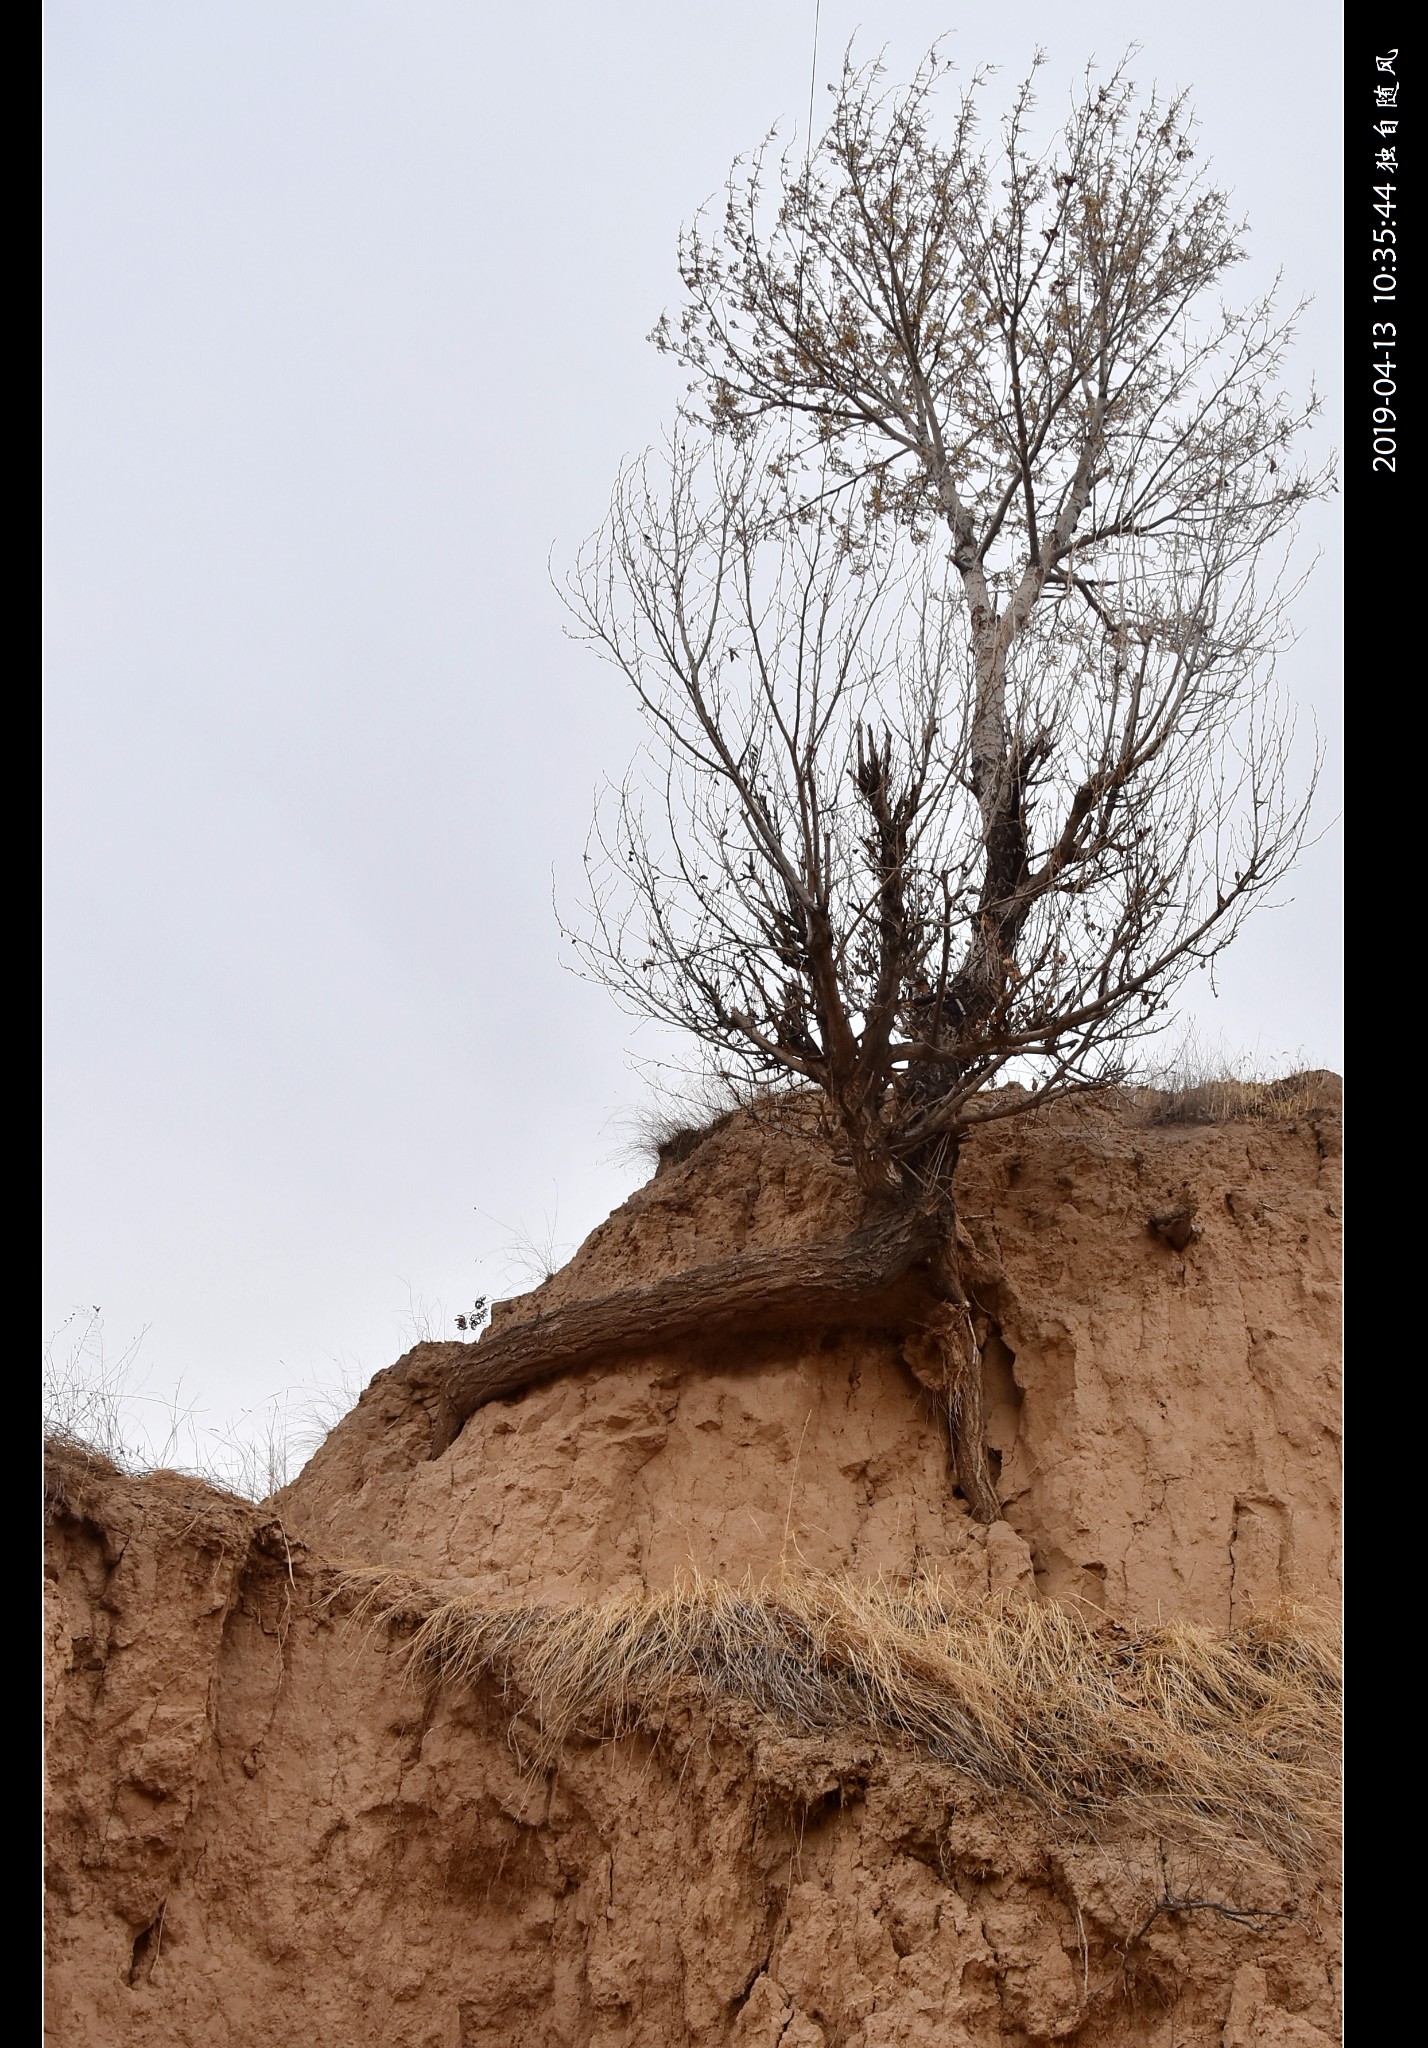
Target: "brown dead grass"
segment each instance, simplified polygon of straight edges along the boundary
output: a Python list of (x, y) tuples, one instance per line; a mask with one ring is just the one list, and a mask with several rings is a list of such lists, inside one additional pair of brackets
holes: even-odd
[(1333, 1631), (1314, 1617), (1290, 1611), (1223, 1635), (1179, 1622), (1142, 1630), (1087, 1620), (1054, 1603), (967, 1604), (927, 1579), (905, 1589), (835, 1577), (802, 1576), (751, 1589), (692, 1578), (667, 1593), (594, 1605), (486, 1607), (451, 1598), (425, 1614), (411, 1645), (412, 1672), (459, 1685), (494, 1678), (537, 1725), (547, 1762), (577, 1730), (609, 1737), (659, 1728), (674, 1702), (696, 1696), (711, 1708), (743, 1702), (795, 1733), (855, 1732), (944, 1764), (988, 1791), (1021, 1793), (1053, 1820), (1097, 1828), (1117, 1818), (1224, 1853), (1267, 1853), (1292, 1868), (1319, 1862), (1334, 1834), (1337, 1808), (1339, 1662)]
[(1324, 1070), (1311, 1070), (1274, 1080), (1245, 1080), (1228, 1074), (1183, 1081), (1176, 1085), (1141, 1091), (1138, 1120), (1149, 1125), (1202, 1124), (1249, 1121), (1283, 1124), (1297, 1123), (1314, 1114), (1337, 1109), (1341, 1097), (1338, 1078)]

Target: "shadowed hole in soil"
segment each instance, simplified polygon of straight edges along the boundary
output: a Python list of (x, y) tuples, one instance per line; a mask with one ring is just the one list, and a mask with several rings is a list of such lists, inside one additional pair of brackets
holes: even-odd
[(140, 1930), (133, 1943), (128, 1979), (131, 1987), (148, 1981), (157, 1963), (161, 1947), (164, 1915), (167, 1901), (165, 1900), (155, 1918)]

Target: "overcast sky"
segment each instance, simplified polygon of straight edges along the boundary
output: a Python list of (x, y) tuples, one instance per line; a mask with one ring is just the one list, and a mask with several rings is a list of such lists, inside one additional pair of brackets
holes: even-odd
[[(511, 1232), (577, 1240), (644, 1176), (621, 1155), (623, 1117), (645, 1092), (628, 1056), (657, 1045), (561, 965), (550, 892), (573, 885), (596, 782), (623, 766), (639, 734), (613, 674), (564, 641), (547, 574), (599, 520), (619, 457), (659, 436), (679, 384), (643, 338), (676, 293), (676, 231), (771, 123), (802, 130), (808, 105), (815, 0), (531, 1), (53, 0), (48, 9), (48, 1124), (46, 1329), (78, 1302), (100, 1304), (113, 1347), (139, 1333), (153, 1386), (177, 1384), (216, 1419), (295, 1385), (370, 1376), (411, 1341), (414, 1304), (437, 1321), (512, 1278)], [(816, 105), (851, 34), (905, 75), (939, 32), (962, 67), (992, 60), (1017, 76), (1042, 42), (1050, 100), (1092, 54), (1110, 63), (1137, 37), (1139, 77), (1192, 88), (1205, 146), (1254, 230), (1244, 292), (1282, 268), (1287, 296), (1311, 294), (1295, 374), (1325, 387), (1324, 448), (1339, 438), (1339, 10), (1323, 0), (952, 7), (927, 0), (822, 1)], [(1340, 1064), (1338, 841), (1333, 829), (1301, 865), (1287, 907), (1262, 913), (1193, 1007), (1205, 1036), (1268, 1063)], [(1282, 676), (1331, 749), (1325, 825), (1336, 809), (1340, 645), (1337, 507), (1307, 527), (1322, 554)]]

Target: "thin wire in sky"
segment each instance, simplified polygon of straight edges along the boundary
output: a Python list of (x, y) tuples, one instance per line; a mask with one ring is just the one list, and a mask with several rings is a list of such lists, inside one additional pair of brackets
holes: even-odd
[(808, 121), (806, 145), (806, 173), (810, 162), (813, 136), (814, 102), (816, 79), (816, 70), (821, 14), (821, 0), (815, 0), (815, 12), (808, 108)]

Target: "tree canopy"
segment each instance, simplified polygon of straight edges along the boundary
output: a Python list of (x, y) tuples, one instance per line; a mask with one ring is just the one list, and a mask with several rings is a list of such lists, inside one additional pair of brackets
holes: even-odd
[(1294, 584), (1285, 552), (1299, 508), (1327, 485), (1296, 453), (1316, 401), (1293, 402), (1279, 378), (1293, 323), (1267, 297), (1239, 307), (1219, 295), (1243, 251), (1224, 196), (1198, 164), (1185, 101), (1140, 95), (1124, 70), (1083, 80), (1059, 133), (1033, 145), (1034, 74), (1019, 87), (990, 144), (980, 140), (981, 78), (958, 97), (942, 138), (934, 107), (944, 68), (932, 57), (905, 90), (887, 90), (880, 66), (845, 69), (826, 133), (802, 161), (764, 149), (734, 169), (722, 213), (699, 221), (680, 244), (685, 303), (656, 336), (694, 375), (687, 405), (662, 452), (629, 466), (569, 585), (577, 627), (623, 672), (644, 708), (653, 744), (601, 820), (585, 958), (628, 1003), (693, 1033), (724, 1072), (814, 1084), (828, 1102), (870, 1193), (926, 1196), (947, 1179), (959, 1133), (993, 1113), (987, 1086), (1010, 1068), (1041, 1098), (1116, 1078), (1184, 975), (1214, 958), (1299, 852), (1309, 800), (1286, 776), (1291, 721), (1272, 679)]

